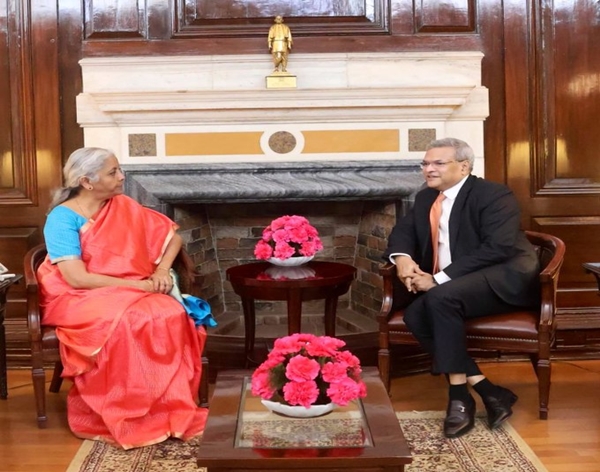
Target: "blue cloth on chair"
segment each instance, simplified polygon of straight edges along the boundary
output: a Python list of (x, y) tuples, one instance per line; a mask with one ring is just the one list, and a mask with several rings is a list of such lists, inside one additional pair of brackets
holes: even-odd
[(217, 324), (212, 315), (211, 308), (208, 302), (203, 299), (187, 294), (181, 294), (183, 306), (188, 314), (194, 321), (196, 326), (203, 325), (209, 327), (216, 327)]
[(175, 271), (171, 268), (170, 273), (173, 280), (173, 287), (169, 294), (170, 295), (181, 303), (189, 316), (194, 320), (195, 326), (217, 327), (217, 323), (213, 317), (211, 308), (208, 302), (200, 298), (187, 294), (181, 294), (178, 284), (178, 277)]

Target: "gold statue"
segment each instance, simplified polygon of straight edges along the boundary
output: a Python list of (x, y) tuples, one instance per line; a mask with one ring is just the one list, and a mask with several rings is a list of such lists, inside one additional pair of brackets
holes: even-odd
[(278, 15), (274, 20), (275, 25), (270, 26), (268, 38), (268, 47), (272, 54), (275, 68), (273, 72), (287, 72), (288, 53), (292, 48), (292, 36), (289, 27), (283, 23), (283, 18)]

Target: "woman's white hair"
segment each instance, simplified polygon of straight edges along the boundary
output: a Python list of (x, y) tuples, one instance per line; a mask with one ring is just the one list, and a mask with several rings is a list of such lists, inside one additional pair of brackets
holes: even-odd
[(53, 192), (53, 198), (49, 209), (51, 210), (56, 206), (78, 195), (81, 188), (81, 178), (87, 178), (91, 182), (96, 182), (99, 178), (99, 172), (110, 157), (116, 157), (112, 151), (103, 148), (89, 147), (83, 147), (73, 152), (69, 157), (63, 169), (64, 186), (57, 189)]

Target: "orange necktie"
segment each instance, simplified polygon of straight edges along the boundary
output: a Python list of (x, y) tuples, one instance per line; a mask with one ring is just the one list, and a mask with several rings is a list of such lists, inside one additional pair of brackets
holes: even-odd
[(438, 273), (438, 250), (439, 230), (439, 226), (442, 210), (442, 202), (445, 198), (444, 194), (440, 192), (437, 198), (434, 202), (430, 210), (430, 221), (432, 242), (433, 254), (433, 274)]

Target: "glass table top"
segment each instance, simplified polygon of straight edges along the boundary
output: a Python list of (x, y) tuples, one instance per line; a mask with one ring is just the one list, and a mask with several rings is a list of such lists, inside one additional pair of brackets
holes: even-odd
[(343, 407), (338, 407), (330, 413), (320, 417), (312, 418), (290, 418), (271, 412), (261, 403), (260, 398), (252, 395), (250, 384), (250, 377), (245, 377), (242, 388), (241, 402), (238, 415), (234, 447), (239, 448), (279, 449), (326, 448), (361, 448), (373, 446), (373, 441), (368, 426), (362, 402), (358, 400), (354, 401)]

